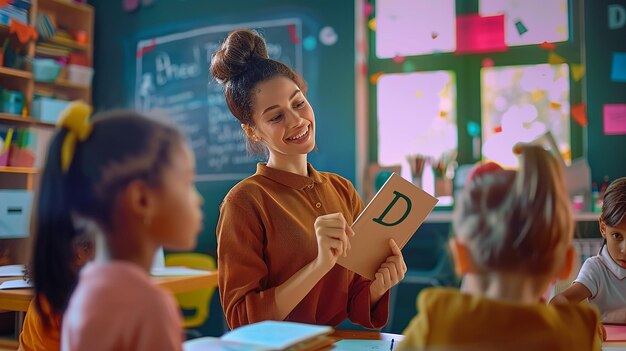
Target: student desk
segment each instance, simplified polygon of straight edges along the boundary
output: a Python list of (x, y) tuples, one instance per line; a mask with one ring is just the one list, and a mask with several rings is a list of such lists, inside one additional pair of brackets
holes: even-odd
[(339, 339), (355, 339), (378, 340), (395, 340), (394, 344), (401, 341), (404, 337), (403, 335), (399, 334), (383, 333), (371, 331), (343, 330), (336, 329), (330, 336)]
[[(174, 294), (192, 291), (197, 289), (215, 286), (218, 286), (218, 273), (215, 271), (200, 275), (179, 276), (157, 277), (151, 277), (156, 285), (164, 288)], [(33, 297), (33, 289), (12, 289), (8, 290), (0, 290), (0, 310), (26, 312)], [(6, 280), (14, 280), (19, 278), (13, 277), (9, 278), (0, 278), (0, 283)]]

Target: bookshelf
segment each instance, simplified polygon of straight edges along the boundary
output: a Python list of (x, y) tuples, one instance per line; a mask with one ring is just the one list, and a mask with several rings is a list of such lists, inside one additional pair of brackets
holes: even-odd
[[(41, 120), (34, 117), (34, 105), (36, 96), (44, 96), (68, 101), (80, 99), (92, 103), (92, 90), (90, 82), (78, 82), (70, 76), (67, 64), (71, 63), (82, 66), (93, 67), (93, 43), (94, 11), (91, 5), (74, 3), (70, 0), (31, 0), (26, 25), (38, 33), (38, 39), (32, 38), (23, 43), (9, 28), (10, 24), (4, 25), (0, 24), (0, 47), (7, 39), (12, 52), (19, 52), (20, 60), (13, 59), (0, 61), (0, 88), (21, 93), (23, 97), (23, 109), (6, 112), (0, 102), (0, 137), (4, 138), (9, 128), (29, 130), (36, 140), (35, 161), (31, 167), (21, 167), (0, 165), (0, 191), (13, 190), (35, 191), (40, 177), (39, 166), (43, 163), (47, 144), (53, 132), (55, 124), (52, 119)], [(15, 263), (26, 263), (28, 259), (28, 238), (16, 238), (6, 239), (0, 232), (0, 264)], [(35, 67), (36, 60), (40, 58), (50, 58), (57, 62), (64, 62), (56, 80), (43, 82)], [(48, 107), (43, 104), (41, 110), (45, 111)], [(3, 146), (0, 142), (0, 155)]]

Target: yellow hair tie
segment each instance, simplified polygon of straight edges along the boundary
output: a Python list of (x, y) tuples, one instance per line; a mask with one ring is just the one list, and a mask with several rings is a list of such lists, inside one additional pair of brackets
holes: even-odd
[(89, 120), (92, 111), (92, 107), (84, 102), (80, 101), (76, 101), (69, 104), (67, 108), (61, 113), (57, 126), (61, 128), (67, 129), (67, 133), (63, 141), (61, 151), (61, 164), (62, 170), (65, 174), (69, 170), (75, 151), (77, 141), (85, 141), (89, 136), (92, 130), (92, 125)]

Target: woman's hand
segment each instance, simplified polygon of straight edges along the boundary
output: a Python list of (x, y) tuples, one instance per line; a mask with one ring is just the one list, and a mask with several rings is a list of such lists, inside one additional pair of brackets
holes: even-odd
[(317, 239), (318, 253), (316, 260), (317, 266), (329, 271), (336, 264), (337, 260), (340, 256), (347, 256), (347, 251), (351, 248), (349, 238), (354, 236), (354, 232), (341, 213), (334, 213), (332, 214), (324, 215), (317, 218), (314, 225)]
[(399, 283), (404, 278), (407, 268), (400, 249), (392, 238), (388, 241), (392, 251), (392, 256), (389, 256), (386, 261), (382, 264), (375, 275), (375, 279), (370, 286), (370, 298), (371, 306), (378, 302), (383, 295), (392, 287)]

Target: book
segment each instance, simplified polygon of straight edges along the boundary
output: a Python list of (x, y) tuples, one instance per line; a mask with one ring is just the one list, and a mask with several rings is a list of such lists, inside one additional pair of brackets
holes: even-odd
[(351, 248), (348, 252), (347, 257), (339, 257), (338, 264), (370, 280), (374, 280), (375, 274), (381, 265), (392, 253), (388, 241), (393, 238), (401, 250), (404, 247), (438, 202), (438, 199), (406, 180), (396, 173), (392, 174), (357, 218), (352, 226), (355, 236), (350, 239)]
[(333, 332), (333, 327), (282, 321), (264, 321), (237, 328), (227, 333), (220, 338), (210, 337), (204, 337), (190, 340), (184, 343), (183, 347), (184, 351), (217, 351), (221, 350), (244, 351), (313, 351), (330, 345), (336, 340), (328, 336)]
[(13, 265), (10, 265), (0, 266), (0, 277), (20, 277), (24, 276), (24, 273), (26, 269), (25, 265), (21, 264), (17, 264)]

